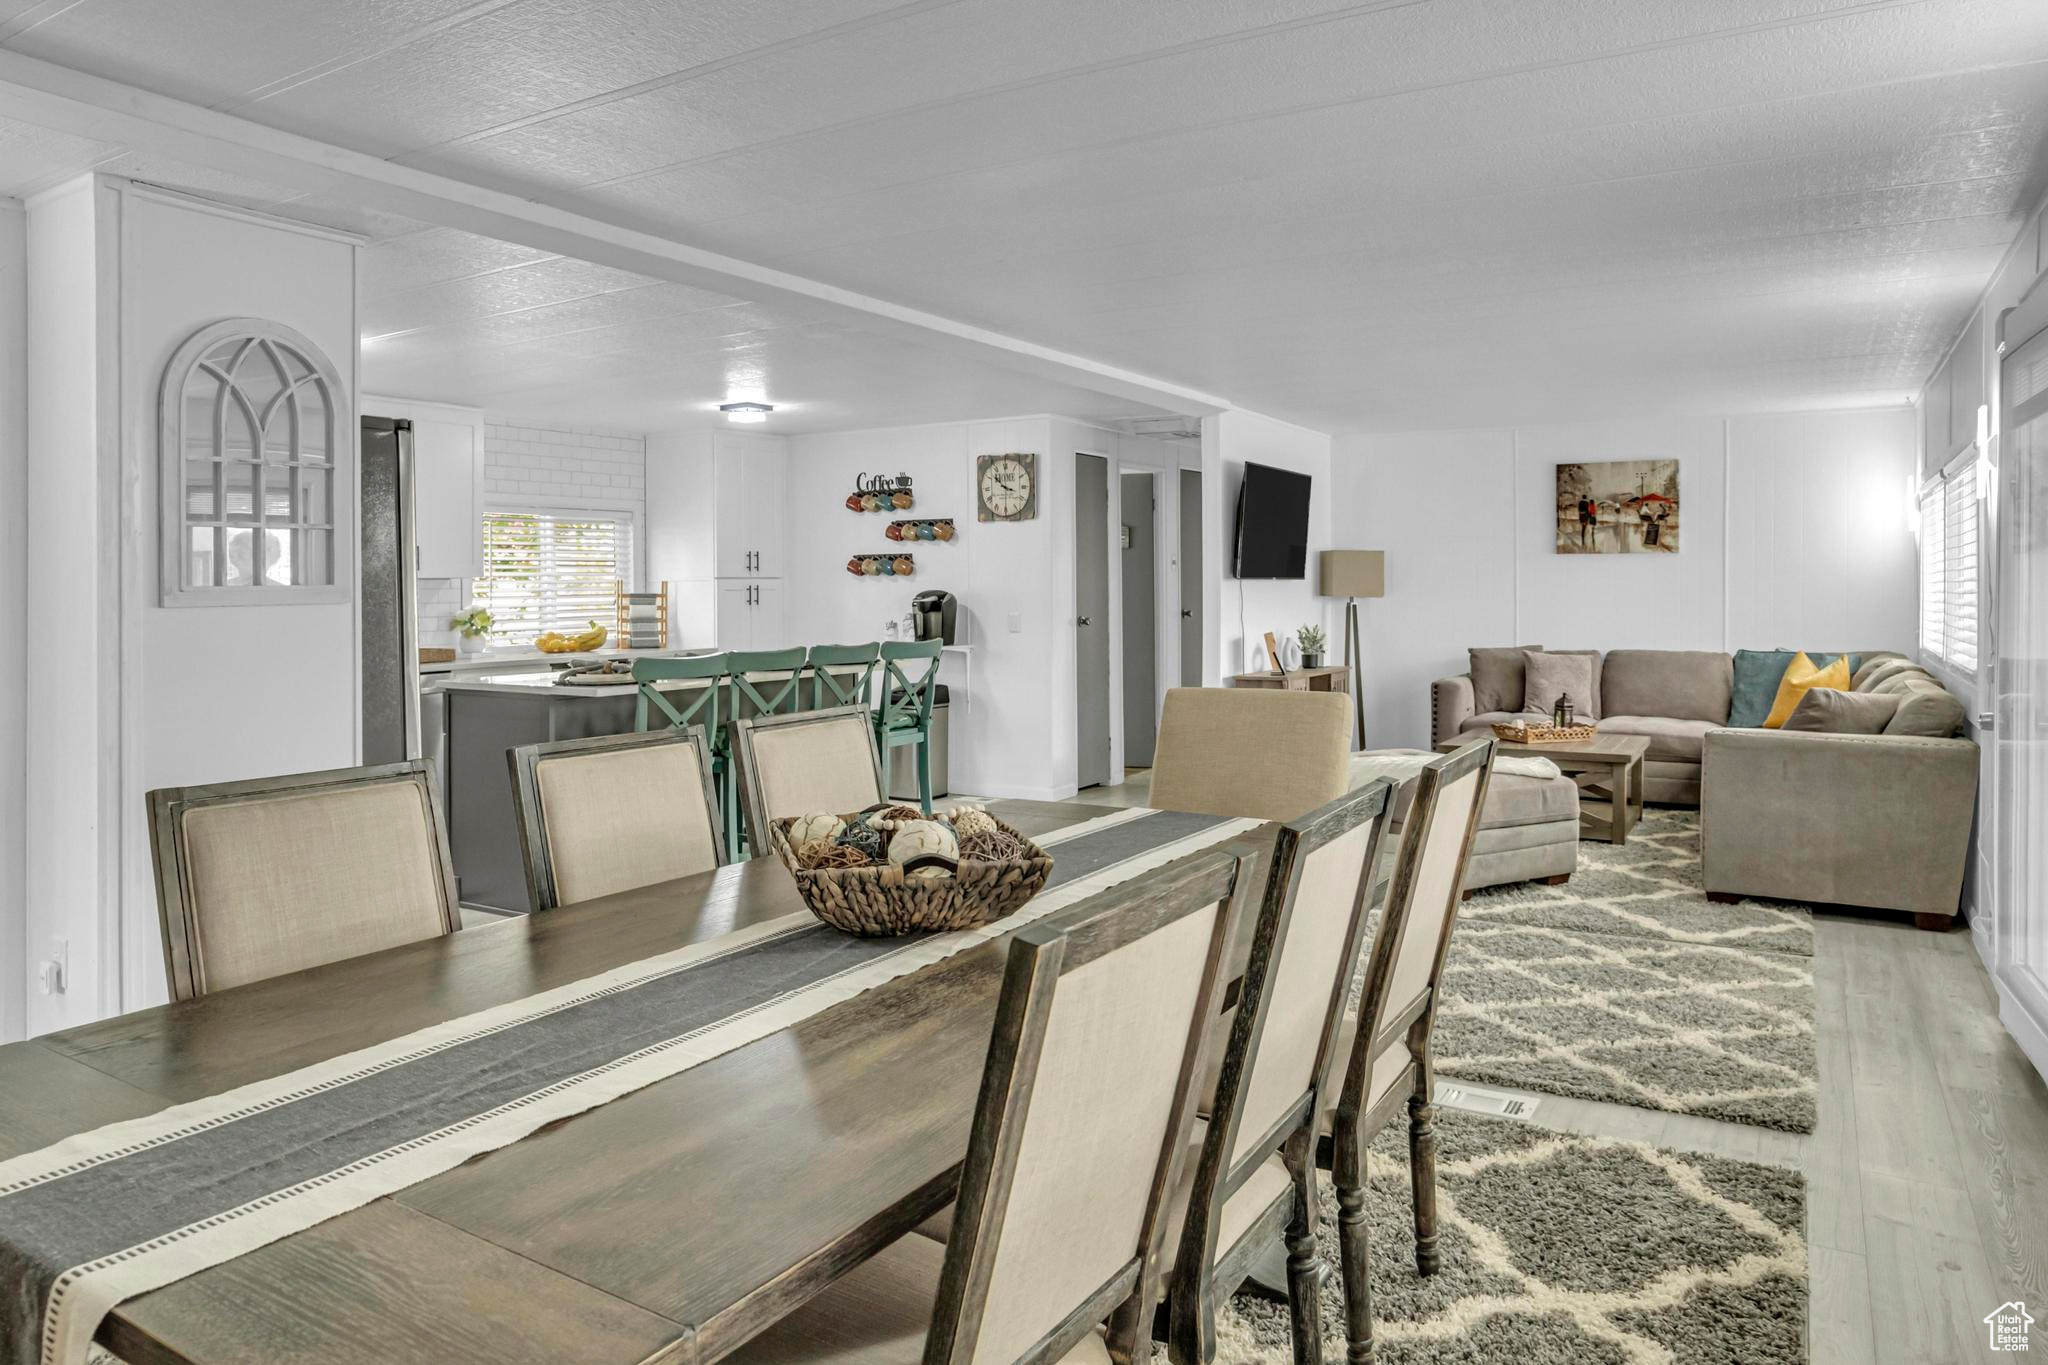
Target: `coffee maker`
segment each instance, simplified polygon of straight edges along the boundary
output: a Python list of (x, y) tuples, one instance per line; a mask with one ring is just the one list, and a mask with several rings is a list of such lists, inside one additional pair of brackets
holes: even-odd
[(926, 590), (915, 595), (911, 605), (911, 613), (914, 638), (918, 640), (937, 640), (946, 645), (956, 644), (957, 601), (952, 593), (941, 590)]

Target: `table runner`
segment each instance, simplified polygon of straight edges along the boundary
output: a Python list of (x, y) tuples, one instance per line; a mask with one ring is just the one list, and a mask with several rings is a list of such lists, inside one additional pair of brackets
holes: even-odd
[(0, 1365), (82, 1365), (100, 1321), (113, 1306), (413, 1185), (522, 1137), (771, 1034), (867, 990), (1001, 936), (1123, 881), (1258, 827), (1261, 822), (1135, 809), (1091, 819), (1036, 841), (1058, 851), (1047, 889), (1015, 915), (980, 929), (902, 939), (849, 938), (801, 911), (205, 1099), (97, 1129), (0, 1164)]

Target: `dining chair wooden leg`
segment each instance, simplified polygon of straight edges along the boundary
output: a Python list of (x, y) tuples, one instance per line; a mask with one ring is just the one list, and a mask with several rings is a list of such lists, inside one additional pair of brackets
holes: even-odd
[(1424, 1276), (1434, 1275), (1439, 1270), (1438, 1223), (1436, 1203), (1436, 1138), (1434, 1126), (1435, 1108), (1429, 1097), (1428, 1067), (1419, 1068), (1418, 1089), (1408, 1100), (1411, 1181), (1416, 1241), (1416, 1262), (1418, 1273)]
[(1366, 1154), (1361, 1141), (1339, 1139), (1333, 1162), (1333, 1183), (1337, 1194), (1340, 1264), (1347, 1341), (1346, 1358), (1348, 1365), (1372, 1365), (1375, 1355), (1370, 1287), (1370, 1237), (1365, 1205)]
[(928, 816), (932, 813), (932, 787), (930, 771), (931, 740), (928, 732), (917, 743), (917, 762), (921, 804), (923, 813)]
[(1287, 1250), (1288, 1293), (1295, 1365), (1322, 1365), (1322, 1351), (1320, 1286), (1325, 1272), (1319, 1253), (1317, 1236), (1319, 1201), (1312, 1147), (1297, 1143), (1300, 1148), (1285, 1158), (1294, 1186), (1293, 1210), (1285, 1235)]

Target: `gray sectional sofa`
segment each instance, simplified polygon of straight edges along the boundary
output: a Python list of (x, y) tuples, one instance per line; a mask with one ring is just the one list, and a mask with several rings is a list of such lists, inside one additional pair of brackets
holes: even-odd
[[(1705, 887), (1716, 900), (1752, 896), (1908, 911), (1925, 927), (1944, 927), (1957, 913), (1974, 812), (1979, 755), (1975, 742), (1961, 736), (1965, 708), (1931, 674), (1895, 652), (1860, 654), (1849, 692), (1899, 701), (1881, 733), (1829, 733), (1789, 729), (1729, 728), (1735, 665), (1730, 654), (1696, 651), (1618, 650), (1595, 656), (1593, 709), (1600, 732), (1647, 736), (1645, 791), (1650, 802), (1701, 806)], [(1473, 672), (1437, 680), (1432, 687), (1432, 742), (1480, 733), (1521, 713), (1511, 650), (1475, 650)]]

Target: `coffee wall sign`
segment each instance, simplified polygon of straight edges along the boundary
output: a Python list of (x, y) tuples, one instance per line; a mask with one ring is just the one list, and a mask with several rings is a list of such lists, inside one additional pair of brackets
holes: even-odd
[(855, 491), (846, 497), (845, 504), (849, 510), (860, 512), (875, 512), (907, 510), (914, 506), (913, 480), (906, 472), (894, 475), (870, 474), (864, 472), (856, 476)]

